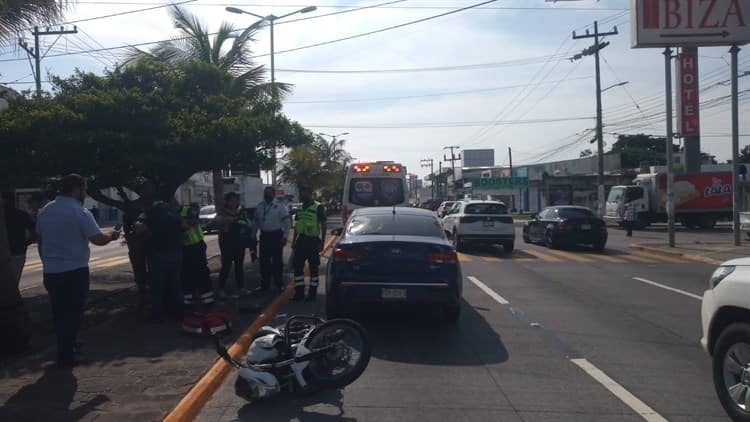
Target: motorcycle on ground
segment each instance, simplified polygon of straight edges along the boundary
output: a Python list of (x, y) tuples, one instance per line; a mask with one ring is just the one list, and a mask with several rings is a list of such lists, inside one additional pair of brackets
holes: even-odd
[(364, 328), (354, 321), (346, 319), (335, 319), (326, 321), (314, 316), (291, 316), (282, 328), (264, 327), (255, 334), (254, 339), (248, 351), (244, 362), (233, 359), (217, 337), (215, 337), (216, 350), (220, 357), (239, 370), (235, 384), (235, 393), (246, 400), (253, 401), (272, 397), (285, 390), (301, 395), (307, 395), (321, 390), (342, 388), (354, 382), (365, 370), (371, 357), (371, 348)]

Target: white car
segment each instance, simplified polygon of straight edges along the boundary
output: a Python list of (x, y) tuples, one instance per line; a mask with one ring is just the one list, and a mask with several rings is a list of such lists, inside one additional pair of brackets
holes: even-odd
[(733, 421), (750, 421), (750, 258), (741, 258), (725, 262), (714, 271), (709, 282), (709, 289), (703, 294), (701, 310), (703, 335), (701, 343), (705, 350), (712, 356), (714, 385), (720, 402)]
[(436, 212), (437, 212), (437, 216), (441, 218), (445, 216), (448, 211), (453, 207), (456, 202), (457, 201), (445, 201), (441, 203), (441, 204), (438, 208)]
[(467, 244), (484, 245), (501, 244), (507, 254), (514, 250), (515, 230), (513, 219), (504, 203), (496, 201), (487, 201), (473, 200), (458, 202), (443, 219), (444, 229), (453, 241), (456, 250), (460, 251), (464, 250)]

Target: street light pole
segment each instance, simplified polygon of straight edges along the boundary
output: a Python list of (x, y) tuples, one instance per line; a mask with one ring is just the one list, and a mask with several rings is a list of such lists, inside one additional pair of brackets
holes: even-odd
[[(268, 21), (270, 28), (270, 56), (271, 78), (273, 97), (274, 102), (278, 100), (278, 90), (275, 82), (275, 58), (274, 35), (274, 23), (278, 20), (299, 13), (307, 13), (317, 10), (316, 6), (309, 6), (281, 16), (276, 16), (271, 14), (266, 17), (234, 7), (226, 7), (225, 10), (231, 13), (240, 14), (246, 14), (257, 17), (261, 20), (252, 25), (256, 25), (263, 21)], [(272, 186), (276, 187), (277, 179), (277, 152), (276, 143), (274, 142), (272, 159), (273, 165), (271, 174), (272, 180)]]

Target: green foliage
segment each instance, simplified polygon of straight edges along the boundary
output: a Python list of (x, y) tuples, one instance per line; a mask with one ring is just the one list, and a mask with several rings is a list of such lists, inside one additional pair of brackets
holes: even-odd
[[(653, 137), (648, 135), (639, 134), (637, 135), (620, 135), (612, 148), (611, 153), (621, 153), (621, 162), (623, 168), (635, 168), (639, 167), (641, 162), (645, 161), (653, 165), (662, 165), (666, 163), (666, 139)], [(679, 152), (679, 146), (673, 144), (674, 152)]]
[(272, 152), (272, 139), (292, 146), (310, 142), (312, 137), (300, 126), (275, 113), (273, 104), (233, 95), (233, 77), (227, 72), (207, 63), (189, 62), (174, 66), (154, 60), (141, 60), (126, 68), (115, 70), (102, 77), (78, 71), (69, 79), (54, 79), (54, 96), (18, 100), (0, 114), (0, 150), (12, 152), (0, 156), (0, 167), (9, 170), (13, 184), (32, 185), (47, 177), (76, 172), (92, 178), (91, 195), (96, 197), (97, 189), (109, 187), (128, 188), (141, 194), (148, 185), (159, 199), (169, 200), (179, 185), (196, 172), (224, 168), (228, 165), (238, 168), (256, 165)]
[(344, 140), (333, 140), (329, 142), (318, 136), (313, 143), (292, 148), (285, 156), (283, 165), (279, 175), (282, 182), (292, 184), (296, 186), (309, 186), (318, 192), (324, 199), (339, 198), (343, 190), (346, 166), (351, 162), (351, 156), (344, 148)]
[(63, 13), (71, 2), (67, 1), (53, 0), (0, 0), (0, 45), (16, 41), (18, 33), (22, 32), (30, 26), (48, 24), (55, 22), (62, 18)]

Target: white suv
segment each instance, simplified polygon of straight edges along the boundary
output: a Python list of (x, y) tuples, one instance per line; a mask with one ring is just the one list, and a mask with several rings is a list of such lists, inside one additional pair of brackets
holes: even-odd
[(504, 203), (496, 201), (486, 201), (473, 200), (458, 202), (443, 219), (444, 229), (452, 239), (456, 250), (460, 251), (464, 250), (467, 244), (501, 244), (507, 254), (514, 250), (515, 230), (512, 216), (508, 214), (507, 208)]
[(709, 282), (709, 288), (703, 295), (701, 310), (703, 334), (701, 343), (705, 350), (712, 356), (714, 385), (720, 402), (733, 421), (750, 421), (750, 258), (741, 258), (725, 262), (715, 270)]

